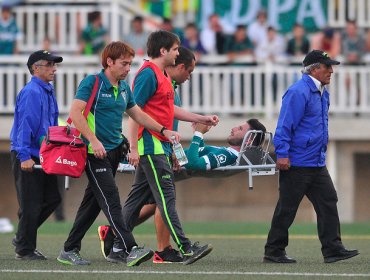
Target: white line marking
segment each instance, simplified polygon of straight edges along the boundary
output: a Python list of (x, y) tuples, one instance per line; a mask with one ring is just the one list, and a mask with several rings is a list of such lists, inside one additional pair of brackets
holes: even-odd
[(245, 275), (268, 276), (294, 276), (317, 277), (370, 277), (370, 273), (300, 273), (278, 272), (250, 272), (218, 271), (199, 271), (195, 272), (177, 271), (153, 271), (151, 270), (147, 271), (125, 270), (116, 271), (96, 270), (36, 270), (23, 270), (1, 269), (0, 272), (3, 273), (69, 273), (92, 274), (156, 274), (167, 274), (190, 275)]

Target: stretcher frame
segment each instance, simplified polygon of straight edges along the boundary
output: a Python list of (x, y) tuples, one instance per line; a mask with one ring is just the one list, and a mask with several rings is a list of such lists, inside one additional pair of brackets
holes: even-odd
[[(211, 170), (188, 170), (182, 167), (180, 172), (175, 172), (175, 180), (178, 181), (194, 177), (203, 177), (210, 178), (231, 176), (246, 171), (248, 174), (248, 186), (249, 190), (253, 190), (254, 186), (253, 181), (253, 177), (258, 176), (264, 176), (275, 175), (277, 171), (275, 163), (269, 153), (271, 147), (272, 137), (273, 137), (271, 132), (266, 132), (255, 130), (250, 130), (245, 134), (235, 165), (219, 167)], [(124, 173), (135, 173), (135, 167), (130, 164), (126, 164), (120, 163), (117, 172)], [(259, 134), (264, 140), (257, 146), (253, 145), (254, 141)], [(67, 175), (65, 181), (65, 188), (69, 189), (69, 177)], [(34, 165), (34, 169), (42, 169), (41, 165)]]
[[(246, 171), (248, 174), (248, 186), (249, 190), (253, 190), (254, 186), (253, 181), (253, 176), (262, 176), (275, 175), (277, 171), (276, 169), (276, 165), (269, 153), (272, 141), (272, 133), (255, 130), (251, 130), (246, 133), (243, 139), (242, 145), (236, 161), (235, 165), (232, 165), (220, 167), (210, 170), (188, 170), (182, 167), (180, 172), (175, 172), (175, 180), (178, 181), (194, 177), (204, 177), (208, 178), (221, 177), (227, 177)], [(123, 164), (121, 163), (116, 171), (123, 173), (135, 173), (135, 167), (129, 164)], [(253, 145), (254, 140), (260, 135), (264, 140), (257, 146)]]

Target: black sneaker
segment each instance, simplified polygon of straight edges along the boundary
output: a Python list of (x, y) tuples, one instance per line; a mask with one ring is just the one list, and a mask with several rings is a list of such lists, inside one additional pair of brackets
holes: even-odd
[(148, 260), (152, 257), (154, 253), (151, 249), (143, 247), (140, 247), (134, 246), (131, 250), (130, 254), (127, 257), (127, 266), (131, 267), (132, 266), (137, 266), (144, 262)]
[(34, 252), (31, 253), (26, 255), (21, 255), (17, 253), (15, 257), (16, 260), (23, 260), (27, 261), (40, 260), (47, 260), (47, 258), (45, 256), (38, 252), (38, 254), (37, 254)]
[(186, 265), (191, 264), (200, 259), (204, 257), (209, 254), (212, 250), (213, 249), (212, 245), (208, 244), (202, 246), (198, 243), (200, 242), (195, 242), (189, 249), (188, 251), (183, 254), (184, 258), (183, 264)]
[(183, 258), (180, 253), (180, 252), (174, 249), (170, 246), (167, 246), (163, 251), (159, 252), (160, 251), (155, 251), (153, 259), (153, 263), (161, 264), (162, 263), (181, 263), (183, 262)]
[[(41, 253), (41, 252), (36, 249), (34, 250), (34, 254), (35, 254), (46, 259), (47, 259), (47, 257)], [(15, 247), (17, 247), (17, 245), (18, 241), (16, 237), (17, 236), (13, 237), (12, 241), (12, 245)], [(19, 253), (18, 255), (20, 256)], [(17, 259), (17, 256), (16, 257)]]
[(113, 263), (122, 263), (126, 264), (127, 262), (127, 252), (126, 254), (124, 250), (122, 250), (118, 252), (114, 252), (112, 248), (106, 258), (107, 261)]
[(98, 229), (98, 233), (100, 241), (101, 247), (101, 251), (105, 259), (110, 254), (111, 250), (113, 247), (115, 235), (114, 235), (113, 231), (109, 225), (105, 225), (103, 226), (99, 226)]

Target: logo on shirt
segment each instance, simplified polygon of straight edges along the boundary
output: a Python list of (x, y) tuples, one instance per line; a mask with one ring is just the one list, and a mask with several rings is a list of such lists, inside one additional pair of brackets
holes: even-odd
[(226, 155), (222, 154), (217, 156), (219, 164), (220, 163), (225, 163), (227, 158)]
[(127, 104), (127, 92), (125, 89), (121, 91), (121, 94), (123, 98), (125, 103)]
[(112, 94), (102, 93), (101, 97), (102, 95), (102, 97), (111, 98), (112, 96)]

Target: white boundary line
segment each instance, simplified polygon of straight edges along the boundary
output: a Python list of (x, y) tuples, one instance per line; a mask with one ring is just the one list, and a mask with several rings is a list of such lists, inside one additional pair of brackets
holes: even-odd
[(62, 273), (85, 274), (153, 274), (194, 275), (244, 275), (267, 276), (294, 276), (317, 277), (370, 277), (370, 273), (300, 273), (278, 272), (245, 272), (223, 271), (198, 271), (194, 272), (178, 271), (156, 271), (148, 270), (150, 271), (119, 270), (121, 271), (113, 270), (109, 271), (105, 270), (47, 270), (21, 270), (5, 269), (1, 269), (0, 272), (3, 273)]

